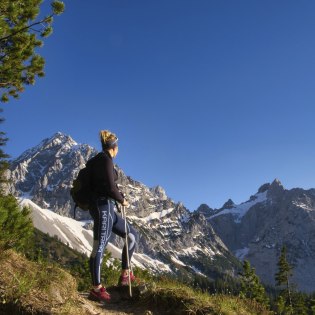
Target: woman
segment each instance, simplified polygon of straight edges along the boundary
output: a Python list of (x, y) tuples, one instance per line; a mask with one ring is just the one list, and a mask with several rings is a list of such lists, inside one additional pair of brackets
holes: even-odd
[[(89, 298), (93, 300), (106, 301), (110, 301), (110, 296), (103, 285), (101, 284), (100, 275), (101, 268), (104, 251), (112, 232), (124, 238), (126, 237), (125, 226), (125, 222), (123, 218), (114, 211), (116, 202), (120, 203), (123, 207), (130, 207), (128, 202), (119, 190), (115, 182), (118, 178), (118, 174), (114, 167), (113, 160), (116, 156), (118, 152), (118, 139), (115, 134), (107, 130), (101, 130), (100, 136), (102, 147), (102, 151), (87, 162), (87, 166), (91, 167), (92, 181), (91, 185), (95, 194), (95, 202), (93, 206), (89, 211), (94, 221), (93, 236), (94, 240), (93, 249), (90, 258), (90, 269), (92, 280), (93, 288), (90, 292)], [(119, 280), (119, 285), (129, 285), (129, 272), (128, 268), (126, 243), (122, 252), (122, 271)], [(127, 224), (128, 245), (130, 261), (138, 239), (138, 235), (133, 227)], [(130, 271), (130, 281), (136, 281), (134, 275)]]

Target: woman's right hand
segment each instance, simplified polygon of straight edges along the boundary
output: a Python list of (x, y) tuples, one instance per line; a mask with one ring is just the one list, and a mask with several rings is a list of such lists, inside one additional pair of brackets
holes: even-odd
[(125, 199), (124, 198), (122, 205), (123, 206), (127, 207), (127, 209), (130, 205), (129, 202)]

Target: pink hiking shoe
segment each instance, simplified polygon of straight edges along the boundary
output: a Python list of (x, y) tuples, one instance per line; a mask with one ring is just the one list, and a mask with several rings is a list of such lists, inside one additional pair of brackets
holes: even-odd
[[(123, 286), (129, 286), (129, 278), (128, 274), (126, 275), (121, 275), (119, 279), (118, 285)], [(140, 283), (140, 279), (136, 278), (133, 274), (134, 273), (130, 272), (130, 278), (131, 284), (138, 284)]]
[(99, 291), (95, 291), (94, 289), (91, 290), (88, 298), (91, 300), (96, 301), (104, 301), (109, 302), (111, 298), (110, 294), (107, 292), (105, 287), (101, 287)]

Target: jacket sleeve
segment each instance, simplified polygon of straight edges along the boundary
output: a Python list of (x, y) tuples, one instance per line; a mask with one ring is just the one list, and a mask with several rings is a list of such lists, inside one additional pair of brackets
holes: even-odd
[(102, 168), (100, 169), (102, 177), (104, 178), (107, 184), (104, 188), (106, 192), (106, 195), (122, 204), (124, 199), (124, 198), (120, 191), (118, 189), (114, 179), (114, 166), (112, 160), (109, 158), (105, 158), (105, 160)]

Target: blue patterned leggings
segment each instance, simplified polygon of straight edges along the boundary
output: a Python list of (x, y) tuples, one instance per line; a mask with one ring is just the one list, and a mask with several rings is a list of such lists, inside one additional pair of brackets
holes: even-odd
[[(99, 198), (96, 203), (96, 207), (89, 211), (94, 221), (93, 236), (94, 240), (93, 247), (89, 262), (90, 266), (90, 271), (93, 285), (96, 286), (101, 284), (101, 268), (104, 252), (109, 240), (112, 231), (119, 236), (124, 238), (126, 237), (125, 228), (125, 220), (114, 211), (115, 206), (112, 200), (104, 198)], [(134, 228), (127, 223), (128, 244), (129, 254), (130, 261), (138, 241), (138, 234)], [(122, 269), (128, 269), (126, 245), (124, 245), (122, 253)]]

